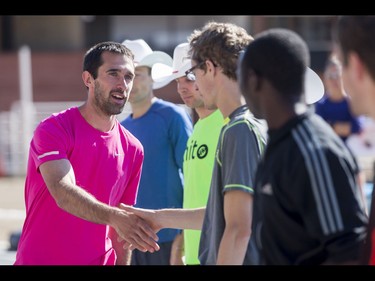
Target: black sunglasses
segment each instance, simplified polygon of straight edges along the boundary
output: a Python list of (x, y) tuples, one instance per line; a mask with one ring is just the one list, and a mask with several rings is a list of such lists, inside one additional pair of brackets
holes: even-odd
[(190, 68), (189, 70), (185, 71), (185, 74), (188, 79), (188, 80), (193, 81), (197, 80), (196, 79), (195, 73), (193, 72), (196, 68), (200, 68), (205, 62), (205, 61), (202, 62)]

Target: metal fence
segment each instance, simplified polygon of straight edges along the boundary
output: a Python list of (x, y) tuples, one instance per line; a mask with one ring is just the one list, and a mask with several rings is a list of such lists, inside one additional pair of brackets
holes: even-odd
[[(28, 156), (29, 144), (34, 130), (39, 123), (41, 121), (52, 114), (74, 106), (80, 106), (84, 101), (64, 102), (38, 102), (24, 103), (17, 101), (11, 106), (11, 110), (8, 112), (0, 112), (0, 176), (22, 176), (26, 175), (26, 169)], [(131, 112), (131, 108), (129, 103), (127, 103), (124, 108), (123, 112), (116, 117), (120, 122), (128, 116)], [(192, 116), (192, 110), (183, 104), (177, 104), (181, 106)]]
[[(52, 114), (73, 106), (77, 106), (83, 103), (78, 101), (72, 102), (35, 102), (25, 105), (18, 101), (13, 104), (9, 112), (0, 112), (0, 176), (24, 176), (26, 173), (26, 169), (29, 146), (33, 131), (39, 122)], [(131, 111), (130, 107), (127, 103), (122, 114), (118, 115), (118, 118), (121, 122)]]

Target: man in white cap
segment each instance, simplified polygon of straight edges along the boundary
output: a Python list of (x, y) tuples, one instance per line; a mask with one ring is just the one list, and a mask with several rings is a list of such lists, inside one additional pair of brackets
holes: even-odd
[[(209, 109), (205, 107), (201, 94), (194, 84), (195, 81), (190, 79), (185, 72), (191, 68), (191, 61), (188, 55), (189, 43), (182, 43), (175, 47), (174, 51), (172, 67), (159, 63), (154, 64), (152, 71), (152, 76), (155, 81), (165, 82), (175, 80), (177, 84), (177, 90), (185, 104), (190, 108), (195, 110), (199, 118), (195, 124), (193, 132), (188, 141), (186, 147), (183, 166), (184, 176), (184, 195), (183, 208), (189, 208), (206, 207), (212, 175), (215, 153), (219, 136), (224, 120), (220, 110), (216, 109)], [(199, 265), (198, 253), (199, 249), (199, 243), (201, 231), (196, 230), (187, 229), (183, 231), (183, 236), (177, 249), (184, 252), (184, 261), (186, 265)]]
[[(144, 148), (144, 160), (136, 204), (137, 207), (158, 209), (163, 208), (181, 208), (183, 203), (183, 157), (187, 141), (193, 129), (191, 117), (187, 111), (182, 107), (154, 96), (153, 89), (161, 88), (171, 81), (154, 82), (151, 76), (151, 68), (156, 63), (161, 63), (172, 66), (172, 58), (166, 53), (159, 51), (153, 51), (143, 39), (136, 40), (126, 40), (122, 43), (133, 52), (135, 64), (135, 78), (129, 98), (132, 113), (120, 123), (139, 139)], [(174, 239), (179, 237), (181, 231), (177, 229), (165, 229), (158, 232), (160, 250), (154, 253), (134, 250), (132, 254), (131, 265), (169, 265), (173, 259), (181, 259), (181, 254), (176, 250), (171, 251)], [(172, 253), (180, 255), (172, 257)]]

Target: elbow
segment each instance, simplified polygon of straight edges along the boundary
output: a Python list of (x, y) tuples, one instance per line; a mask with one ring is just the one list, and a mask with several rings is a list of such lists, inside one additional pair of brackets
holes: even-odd
[(67, 208), (65, 207), (67, 204), (66, 200), (58, 199), (55, 198), (55, 201), (58, 207), (61, 209), (65, 210)]
[(68, 200), (66, 200), (61, 196), (57, 196), (53, 195), (53, 197), (55, 201), (57, 206), (61, 209), (65, 210), (67, 205), (68, 205)]
[(68, 200), (66, 194), (64, 194), (63, 189), (60, 185), (57, 184), (53, 186), (48, 186), (48, 189), (51, 195), (55, 201), (58, 207), (64, 210), (68, 203)]
[(236, 238), (234, 239), (239, 240), (249, 240), (251, 236), (252, 232), (251, 230), (251, 226), (246, 224), (244, 225), (238, 224), (233, 225), (229, 226), (228, 230), (235, 235)]
[(250, 240), (250, 239), (252, 232), (250, 227), (249, 229), (245, 229), (240, 231), (238, 234), (238, 239), (245, 240)]

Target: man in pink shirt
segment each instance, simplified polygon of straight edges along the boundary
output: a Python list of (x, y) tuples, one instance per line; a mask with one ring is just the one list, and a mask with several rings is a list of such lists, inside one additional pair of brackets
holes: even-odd
[(141, 143), (117, 121), (116, 116), (121, 113), (128, 99), (133, 83), (134, 75), (134, 57), (130, 50), (120, 43), (110, 42), (103, 42), (92, 47), (84, 56), (82, 79), (87, 89), (88, 97), (86, 102), (78, 107), (73, 107), (55, 114), (44, 120), (38, 125), (31, 140), (25, 187), (26, 216), (17, 252), (15, 265), (104, 265), (129, 264), (129, 250), (123, 247), (124, 241), (143, 251), (158, 251), (157, 236), (145, 222), (133, 214), (117, 207), (121, 203), (135, 205), (144, 155)]

